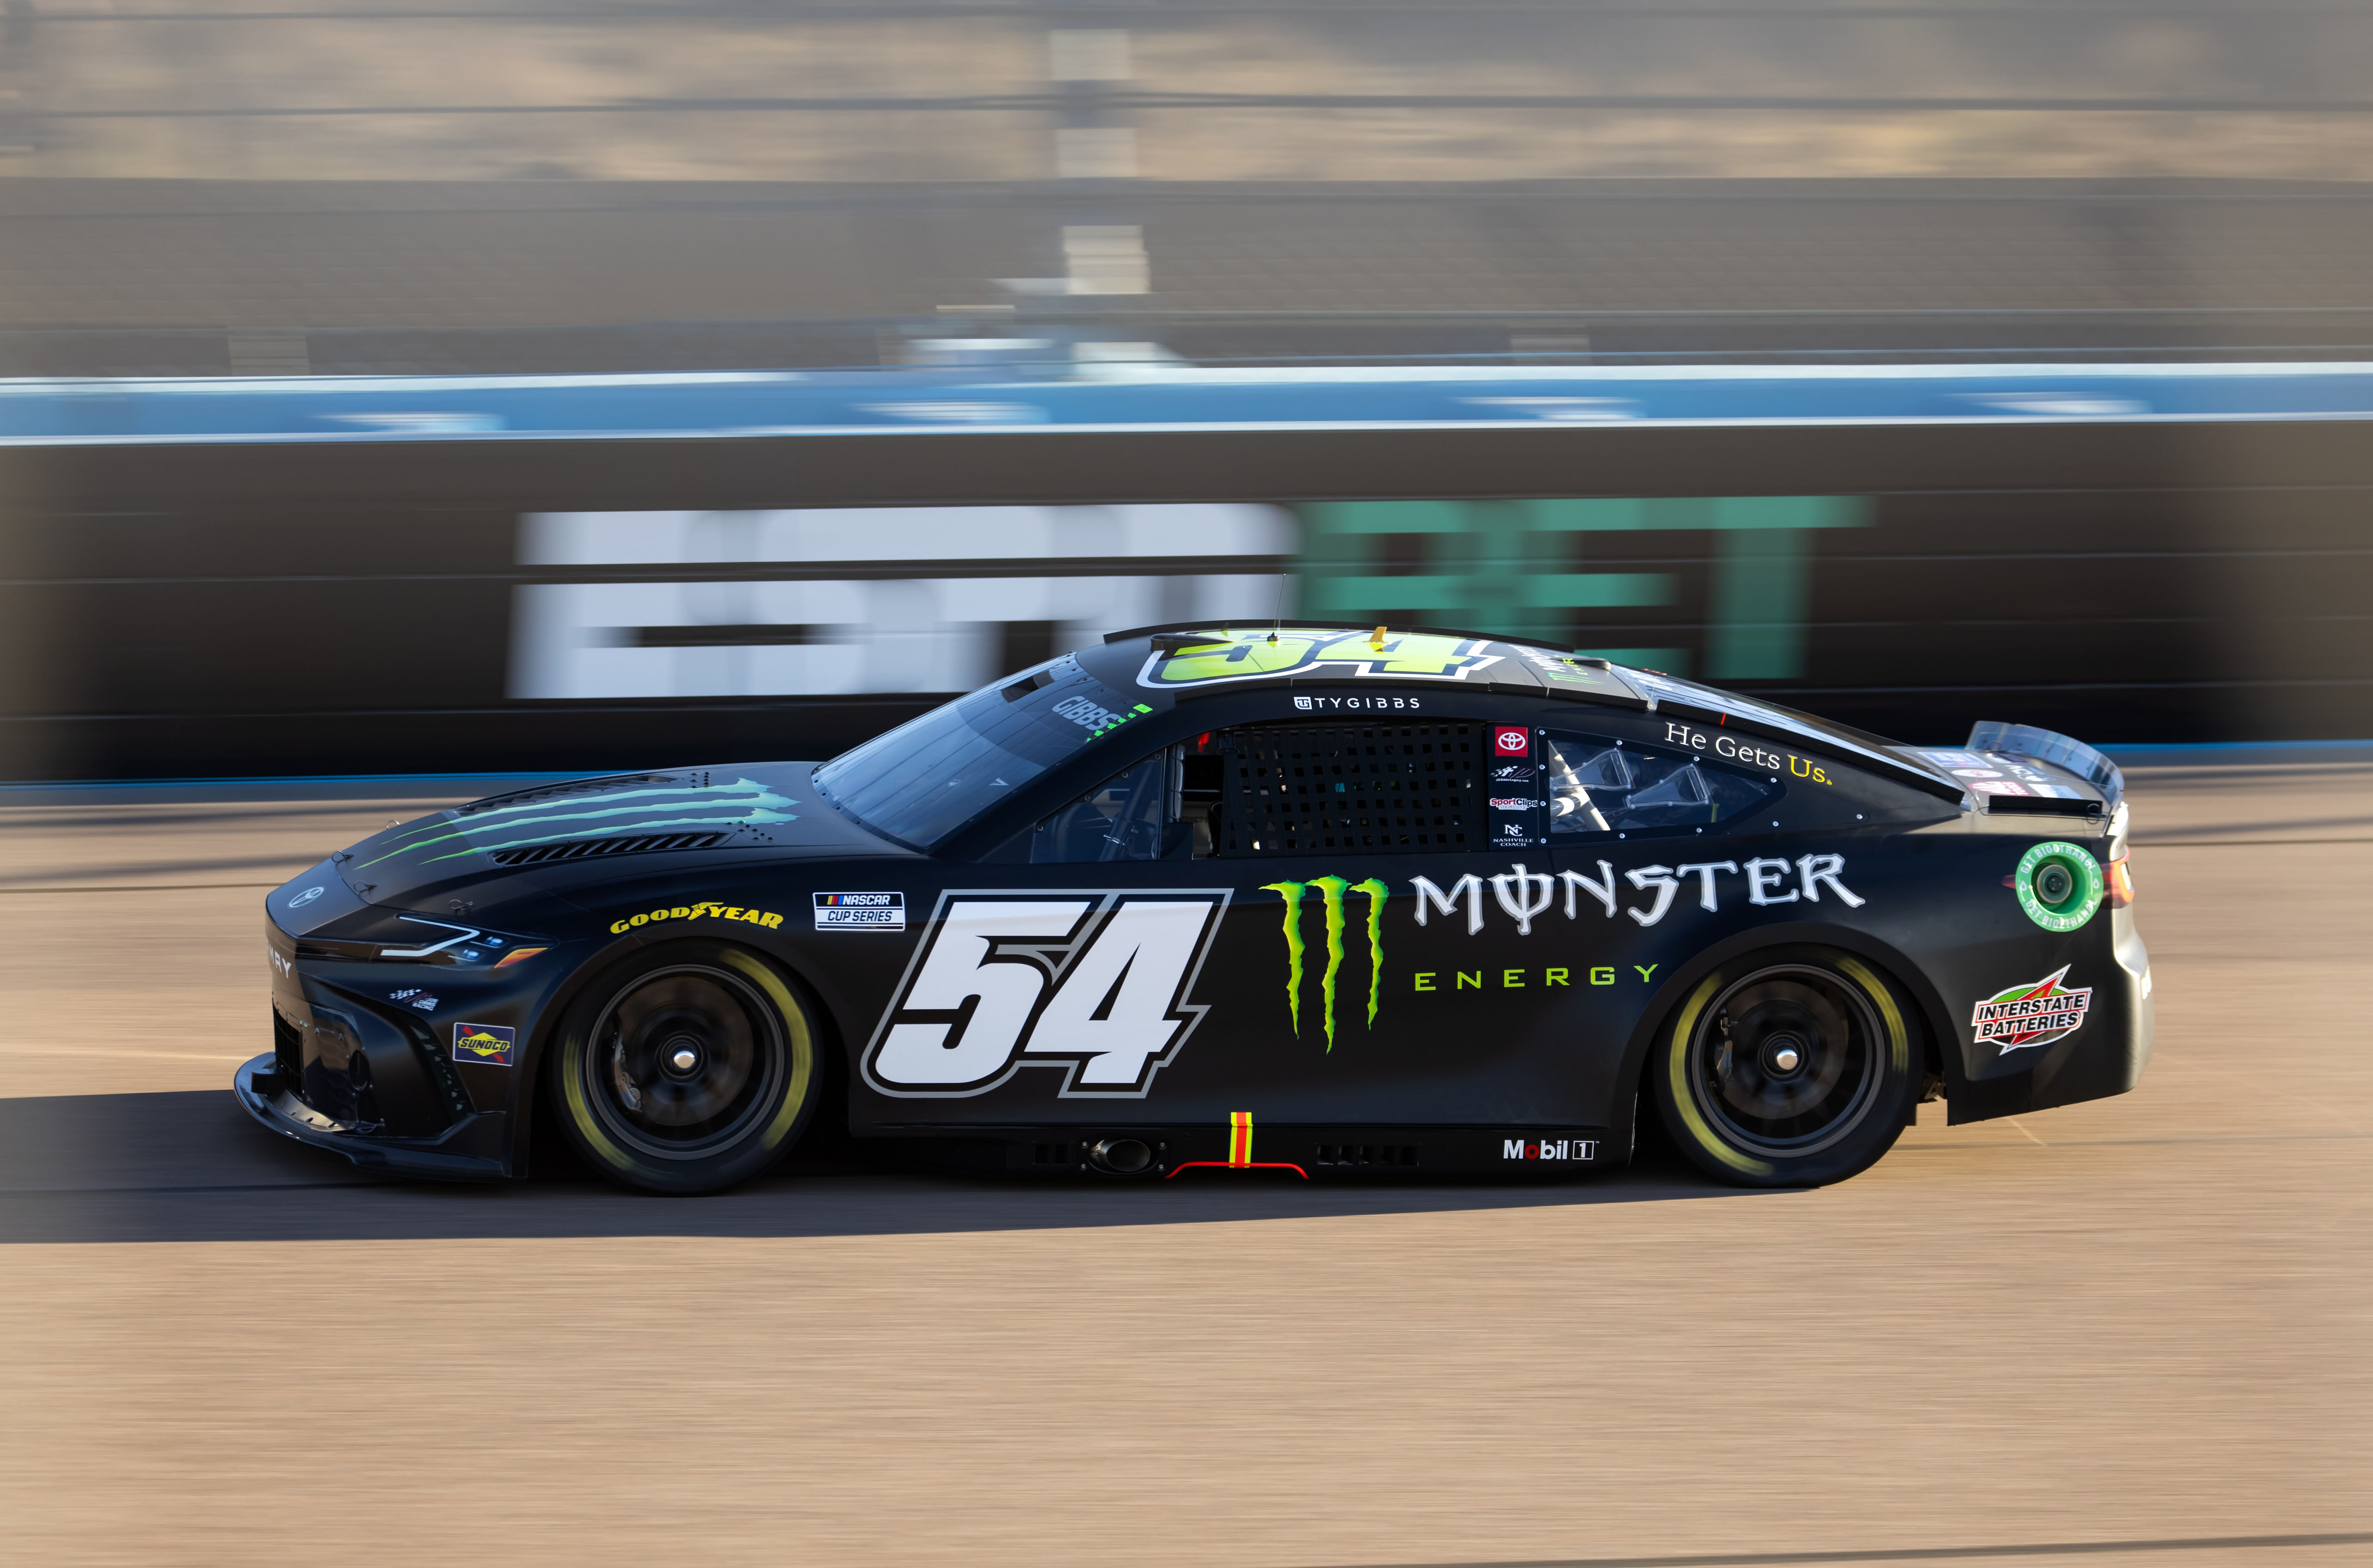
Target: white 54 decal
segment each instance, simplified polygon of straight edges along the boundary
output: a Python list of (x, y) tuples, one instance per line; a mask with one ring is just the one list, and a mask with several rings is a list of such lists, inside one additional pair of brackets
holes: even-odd
[(1229, 901), (1228, 889), (1130, 892), (949, 892), (941, 895), (927, 933), (862, 1059), (863, 1076), (877, 1092), (902, 1097), (970, 1096), (995, 1088), (1025, 1066), (1064, 1067), (1063, 1096), (1142, 1097), (1209, 1009), (1186, 1000)]

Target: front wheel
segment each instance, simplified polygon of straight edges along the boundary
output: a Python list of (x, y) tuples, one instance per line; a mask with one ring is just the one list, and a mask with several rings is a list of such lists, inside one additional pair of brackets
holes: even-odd
[(720, 942), (684, 942), (637, 954), (601, 977), (569, 1009), (563, 1021), (552, 1070), (563, 1125), (577, 1149), (604, 1174), (630, 1187), (667, 1194), (710, 1193), (759, 1174), (776, 1162), (797, 1138), (817, 1099), (821, 1075), (809, 1012), (776, 968), (746, 949)]
[(1816, 1186), (1846, 1179), (1879, 1160), (1899, 1137), (1921, 1092), (1923, 1067), (1910, 1004), (1889, 982), (1861, 960), (1824, 949), (1771, 951), (1745, 955), (1699, 980), (1676, 1011), (1651, 1058), (1650, 1076), (1664, 1122), (1687, 1156), (1708, 1173), (1735, 1185), (1760, 1187)]

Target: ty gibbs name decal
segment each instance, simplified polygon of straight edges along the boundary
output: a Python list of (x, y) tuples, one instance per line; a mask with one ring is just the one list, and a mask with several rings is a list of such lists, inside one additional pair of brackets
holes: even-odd
[(1143, 1097), (1159, 1070), (1176, 1056), (1209, 1008), (1187, 1000), (1232, 895), (1224, 888), (1134, 892), (953, 890), (940, 895), (928, 932), (860, 1059), (864, 1079), (874, 1091), (897, 1097), (953, 1097), (986, 1094), (1030, 1065), (1062, 1069), (1064, 1097)]
[(1292, 700), (1296, 710), (1312, 712), (1417, 710), (1422, 706), (1418, 696), (1308, 696), (1295, 695)]

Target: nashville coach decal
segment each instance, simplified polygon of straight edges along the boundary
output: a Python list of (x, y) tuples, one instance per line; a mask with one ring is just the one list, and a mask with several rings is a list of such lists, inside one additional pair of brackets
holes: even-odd
[(862, 1057), (868, 1086), (895, 1097), (956, 1097), (986, 1094), (1030, 1065), (1064, 1068), (1058, 1096), (1142, 1098), (1209, 1010), (1187, 1000), (1231, 897), (1226, 888), (1135, 892), (953, 890), (941, 894), (926, 935)]
[(1977, 1004), (1972, 1018), (1976, 1044), (2000, 1042), (1999, 1056), (2022, 1047), (2044, 1045), (2076, 1032), (2088, 1012), (2091, 988), (2065, 988), (2061, 984), (2069, 968), (2065, 966), (2040, 981), (2013, 986)]

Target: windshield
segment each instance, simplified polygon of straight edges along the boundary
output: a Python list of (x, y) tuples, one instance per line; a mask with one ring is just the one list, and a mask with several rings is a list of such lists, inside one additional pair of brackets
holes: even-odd
[(1106, 686), (1069, 655), (939, 708), (819, 766), (816, 785), (833, 803), (871, 829), (916, 848), (928, 849), (1017, 789), (1114, 730), (1155, 709)]

